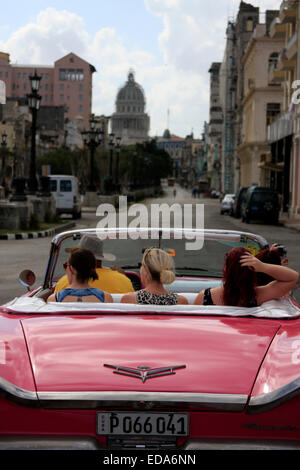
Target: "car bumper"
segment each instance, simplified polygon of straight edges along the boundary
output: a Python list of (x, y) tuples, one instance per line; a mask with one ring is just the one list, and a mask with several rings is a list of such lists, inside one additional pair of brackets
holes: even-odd
[(60, 436), (56, 437), (48, 436), (32, 436), (28, 437), (18, 436), (7, 436), (5, 437), (0, 437), (0, 451), (5, 450), (65, 450), (72, 451), (77, 450), (81, 451), (88, 450), (102, 451), (115, 449), (131, 450), (129, 449), (149, 450), (153, 449), (164, 450), (190, 451), (199, 450), (300, 450), (300, 441), (286, 440), (272, 440), (216, 439), (188, 439), (183, 446), (177, 447), (175, 441), (171, 442), (159, 441), (154, 438), (146, 441), (140, 438), (136, 439), (125, 439), (124, 441), (114, 442), (107, 446), (103, 446), (97, 439), (90, 437), (82, 437), (78, 436), (74, 437)]

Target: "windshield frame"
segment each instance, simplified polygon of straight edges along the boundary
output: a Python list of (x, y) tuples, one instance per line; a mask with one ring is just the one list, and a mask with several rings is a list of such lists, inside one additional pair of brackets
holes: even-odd
[(43, 288), (48, 289), (52, 287), (52, 280), (61, 245), (66, 238), (72, 237), (79, 238), (84, 235), (100, 236), (104, 238), (114, 234), (118, 237), (123, 238), (132, 238), (135, 236), (149, 240), (165, 240), (172, 237), (183, 235), (186, 240), (189, 241), (196, 237), (204, 237), (204, 241), (209, 240), (238, 242), (245, 238), (249, 239), (254, 243), (258, 244), (262, 249), (270, 246), (264, 237), (252, 233), (240, 231), (205, 229), (189, 229), (153, 228), (144, 228), (142, 227), (133, 229), (129, 228), (109, 229), (100, 229), (95, 228), (89, 229), (82, 229), (69, 231), (58, 234), (52, 239), (50, 252), (43, 283)]

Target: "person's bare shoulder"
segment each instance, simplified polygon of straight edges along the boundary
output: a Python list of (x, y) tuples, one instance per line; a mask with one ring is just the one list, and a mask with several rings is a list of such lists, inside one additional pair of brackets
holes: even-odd
[(178, 304), (188, 304), (188, 300), (186, 299), (187, 298), (181, 295), (179, 295), (178, 298)]
[(201, 291), (196, 297), (194, 301), (194, 304), (199, 305), (203, 305), (204, 295), (204, 291)]
[(135, 294), (133, 293), (126, 293), (128, 294), (124, 294), (121, 299), (121, 303), (135, 303)]

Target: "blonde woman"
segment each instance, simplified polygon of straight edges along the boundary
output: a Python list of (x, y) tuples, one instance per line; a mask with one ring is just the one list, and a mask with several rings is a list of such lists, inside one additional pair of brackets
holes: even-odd
[(184, 297), (174, 293), (170, 293), (165, 289), (163, 285), (171, 284), (175, 280), (174, 265), (172, 257), (166, 252), (160, 249), (154, 248), (150, 248), (145, 250), (142, 261), (140, 272), (141, 280), (145, 288), (133, 293), (128, 293), (123, 296), (121, 302), (126, 303), (146, 304), (167, 305), (186, 304), (189, 302)]

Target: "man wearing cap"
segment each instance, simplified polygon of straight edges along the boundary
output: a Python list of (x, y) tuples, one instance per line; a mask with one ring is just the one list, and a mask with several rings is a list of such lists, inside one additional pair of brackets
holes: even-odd
[[(103, 252), (103, 241), (96, 237), (84, 235), (81, 239), (78, 246), (89, 250), (93, 252), (97, 262), (96, 271), (98, 275), (98, 279), (94, 280), (90, 280), (89, 284), (94, 287), (109, 293), (121, 293), (134, 292), (132, 284), (129, 278), (125, 275), (116, 270), (110, 269), (102, 266), (102, 260), (113, 261), (116, 259), (115, 255)], [(57, 283), (55, 289), (55, 293), (60, 291), (68, 287), (68, 280), (65, 274)], [(71, 248), (66, 248), (65, 252), (70, 252)]]

